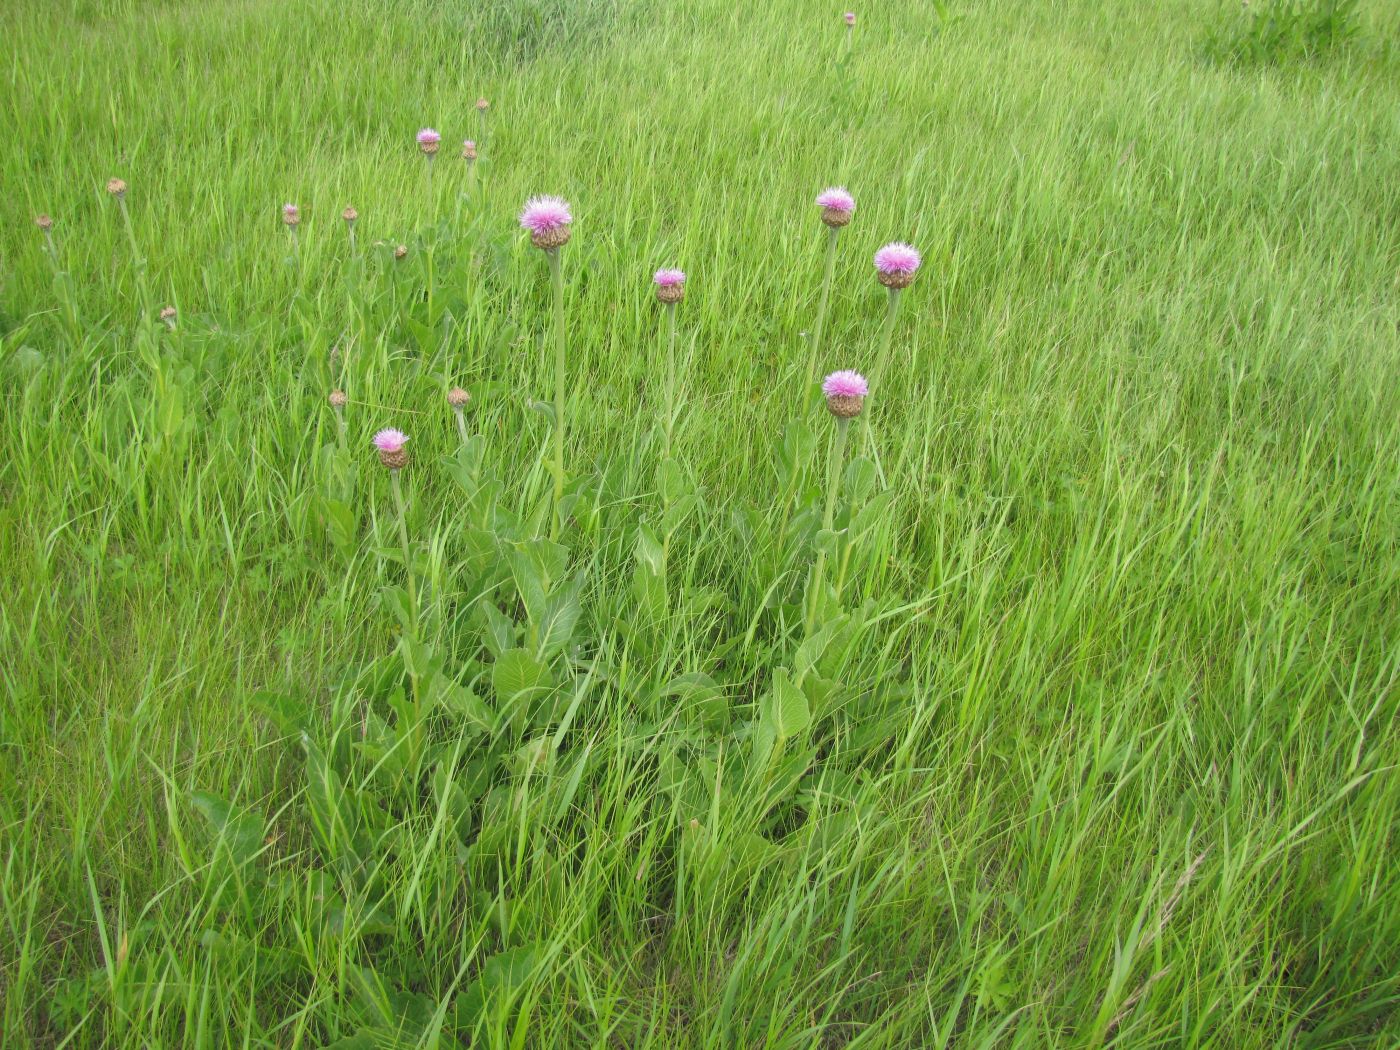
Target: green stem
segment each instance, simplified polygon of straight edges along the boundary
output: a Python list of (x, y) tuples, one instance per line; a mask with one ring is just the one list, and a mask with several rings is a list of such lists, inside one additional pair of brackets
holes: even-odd
[(666, 392), (666, 414), (664, 424), (664, 452), (666, 460), (671, 458), (672, 442), (675, 414), (676, 378), (676, 303), (666, 303), (668, 338)]
[(415, 581), (406, 522), (406, 507), (400, 480), (400, 469), (391, 470), (391, 486), (397, 517), (397, 526), (404, 559), (409, 596), (410, 611), (415, 628), (418, 621), (418, 611)]
[(558, 247), (547, 250), (554, 296), (555, 387), (554, 398), (555, 415), (554, 438), (554, 495), (555, 515), (551, 537), (556, 539), (562, 524), (562, 501), (565, 475), (564, 458), (566, 431), (565, 385), (566, 381), (565, 362), (564, 291), (561, 263)]
[[(849, 419), (842, 417), (836, 417), (837, 429), (829, 461), (822, 529), (829, 533), (833, 530), (835, 509), (838, 496), (841, 476), (840, 472), (844, 457)], [(823, 583), (826, 564), (826, 550), (824, 546), (819, 552), (809, 588), (809, 606), (807, 618), (807, 632), (809, 636), (815, 628), (817, 605)]]
[(882, 331), (881, 344), (875, 368), (872, 374), (872, 387), (878, 395), (883, 395), (882, 382), (887, 365), (900, 299), (900, 289), (891, 287), (888, 291), (887, 311)]
[(143, 313), (149, 309), (149, 298), (147, 293), (145, 272), (146, 264), (141, 252), (136, 238), (132, 221), (124, 198), (119, 197), (118, 202), (132, 255), (132, 261), (136, 272), (139, 291)]
[(463, 410), (459, 408), (454, 410), (457, 426), (462, 443), (465, 447), (469, 441), (468, 431), (465, 422)]
[(813, 332), (809, 364), (807, 371), (808, 381), (815, 379), (820, 365), (819, 358), (836, 261), (839, 227), (828, 227), (828, 241), (823, 282), (818, 310)]

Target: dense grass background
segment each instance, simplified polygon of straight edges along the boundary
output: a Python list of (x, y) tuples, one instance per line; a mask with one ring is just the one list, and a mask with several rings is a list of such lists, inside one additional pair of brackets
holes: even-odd
[[(496, 1046), (1363, 1046), (1400, 1044), (1400, 783), (1396, 688), (1400, 665), (1400, 60), (1394, 3), (1363, 6), (1353, 42), (1326, 54), (1247, 64), (1217, 61), (1202, 43), (1236, 12), (1183, 2), (885, 3), (861, 12), (849, 64), (839, 10), (787, 0), (758, 5), (573, 2), (19, 2), (0, 12), (8, 58), (0, 156), (4, 426), (0, 521), (0, 984), (5, 1045)], [(366, 440), (386, 424), (413, 434), (406, 482), (432, 640), (456, 680), (493, 702), (475, 576), (481, 475), (500, 484), (500, 534), (527, 535), (546, 491), (549, 302), (545, 263), (513, 226), (520, 201), (536, 191), (567, 195), (577, 216), (565, 263), (578, 524), (564, 540), (584, 580), (577, 638), (554, 662), (567, 719), (467, 733), (450, 715), (433, 722), (450, 783), (490, 753), (491, 785), (449, 835), (439, 792), (387, 785), (345, 743), (389, 722), (398, 627), (380, 592), (400, 579), (388, 486)], [(885, 240), (911, 240), (926, 256), (895, 335), (898, 368), (868, 404), (878, 461), (841, 601), (866, 627), (812, 675), (839, 690), (778, 775), (754, 770), (750, 724), (780, 667), (801, 667), (801, 604), (830, 427), (803, 374), (825, 238), (810, 198), (829, 182), (849, 184), (860, 205), (842, 240), (824, 367), (870, 367), (885, 303), (868, 258)], [(648, 276), (662, 264), (688, 270), (677, 453), (698, 498), (678, 518), (661, 512), (656, 431), (664, 349)], [(389, 812), (368, 889), (328, 860), (309, 777), (317, 746), (339, 753), (355, 804)], [(642, 524), (668, 534), (662, 612), (644, 625), (633, 553)], [(691, 726), (674, 679), (710, 675), (721, 712)], [(311, 712), (306, 748), (264, 716), (269, 693)], [(333, 344), (344, 348), (348, 451), (327, 405)], [(475, 451), (460, 453), (444, 389), (470, 387)], [(429, 199), (413, 133), (427, 123), (445, 133)], [(104, 182), (124, 177), (141, 271)], [(50, 212), (65, 277), (55, 278), (31, 216)], [(470, 188), (455, 143), (483, 139), (482, 181)], [(277, 215), (284, 200), (304, 214), (295, 256)], [(359, 208), (357, 263), (338, 214)], [(348, 526), (327, 531), (327, 500), (348, 507)], [(152, 320), (167, 301), (181, 311), (175, 333)], [(492, 100), (484, 135), (472, 104)]]

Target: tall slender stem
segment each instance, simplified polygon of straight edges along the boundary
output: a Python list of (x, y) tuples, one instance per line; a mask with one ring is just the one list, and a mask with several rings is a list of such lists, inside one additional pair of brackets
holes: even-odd
[(676, 303), (666, 303), (668, 339), (666, 393), (666, 414), (664, 424), (664, 446), (665, 458), (671, 459), (673, 430), (675, 418), (676, 376)]
[(462, 443), (465, 447), (469, 442), (469, 438), (464, 416), (464, 411), (458, 407), (454, 412), (456, 419), (456, 423)]
[[(836, 417), (837, 428), (829, 461), (822, 529), (827, 533), (832, 533), (841, 476), (840, 471), (844, 458), (849, 418)], [(809, 598), (806, 628), (808, 635), (814, 630), (818, 603), (823, 583), (826, 564), (826, 549), (824, 545), (819, 551), (809, 587)]]
[(880, 349), (872, 376), (872, 386), (883, 394), (882, 381), (887, 365), (895, 323), (898, 312), (901, 289), (890, 287), (888, 291), (887, 310), (882, 332)]
[(558, 248), (550, 248), (546, 253), (549, 260), (554, 297), (555, 384), (554, 400), (555, 414), (554, 437), (554, 493), (555, 515), (551, 538), (556, 538), (562, 523), (562, 511), (561, 507), (564, 485), (564, 453), (566, 437), (564, 291), (561, 262)]
[(809, 382), (816, 377), (820, 362), (819, 358), (835, 267), (839, 232), (839, 228), (831, 225), (828, 229), (828, 240), (823, 281), (817, 316), (814, 326), (807, 377)]
[(397, 526), (404, 559), (409, 596), (410, 612), (416, 627), (418, 617), (415, 579), (406, 524), (406, 508), (400, 481), (400, 469), (391, 470), (391, 487), (397, 515)]

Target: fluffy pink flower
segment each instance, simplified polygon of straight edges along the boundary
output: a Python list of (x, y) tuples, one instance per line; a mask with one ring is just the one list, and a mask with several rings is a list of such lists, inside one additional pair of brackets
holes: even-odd
[(543, 234), (556, 232), (571, 223), (572, 217), (569, 205), (565, 200), (557, 196), (546, 195), (529, 198), (520, 215), (520, 225), (532, 233)]
[(299, 211), (298, 206), (292, 203), (285, 203), (282, 208), (283, 222), (290, 226), (296, 225), (299, 221)]
[(848, 214), (854, 211), (855, 205), (854, 197), (843, 187), (829, 187), (821, 192), (816, 198), (816, 204), (823, 209)]
[(396, 429), (390, 428), (381, 430), (374, 434), (372, 441), (376, 449), (382, 453), (396, 453), (402, 450), (409, 438), (405, 433)]
[(915, 248), (903, 242), (893, 242), (878, 249), (874, 256), (874, 266), (881, 274), (888, 275), (899, 274), (912, 276), (921, 265), (921, 255)]
[(528, 199), (520, 215), (520, 225), (530, 232), (531, 241), (536, 247), (551, 251), (567, 243), (570, 237), (571, 212), (568, 203), (558, 196), (544, 195)]
[(686, 279), (684, 271), (677, 269), (659, 269), (654, 276), (654, 283), (660, 287), (672, 287), (683, 285)]
[(856, 16), (854, 12), (846, 12), (844, 15), (844, 20), (848, 26), (853, 26), (856, 20)]
[(423, 128), (417, 133), (416, 140), (420, 146), (436, 145), (440, 142), (441, 136), (437, 131), (431, 128)]
[(868, 395), (869, 388), (867, 380), (860, 374), (851, 370), (842, 370), (830, 374), (823, 379), (822, 388), (823, 394), (828, 397), (864, 397)]

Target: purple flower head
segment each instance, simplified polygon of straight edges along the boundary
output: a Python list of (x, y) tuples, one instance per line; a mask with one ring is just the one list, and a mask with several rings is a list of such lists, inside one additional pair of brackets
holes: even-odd
[(686, 277), (684, 271), (677, 269), (659, 269), (654, 276), (654, 282), (659, 287), (676, 287), (684, 284)]
[(463, 144), (465, 149), (476, 151), (476, 141), (471, 139), (466, 139)]
[(376, 449), (382, 453), (396, 453), (402, 450), (409, 438), (405, 433), (396, 429), (390, 428), (378, 431), (372, 438), (372, 442)]
[(284, 222), (289, 225), (296, 225), (299, 220), (299, 211), (298, 206), (292, 203), (285, 203), (282, 208), (282, 213)]
[(420, 146), (435, 146), (440, 142), (441, 136), (437, 131), (431, 128), (423, 128), (417, 133), (416, 140)]
[(921, 255), (915, 248), (903, 242), (893, 242), (878, 249), (874, 256), (874, 265), (881, 274), (888, 275), (898, 274), (912, 276), (921, 265)]
[(843, 187), (829, 187), (821, 192), (816, 198), (816, 204), (823, 209), (846, 214), (853, 212), (855, 205), (855, 198)]
[(557, 232), (571, 223), (572, 217), (569, 205), (563, 198), (551, 195), (531, 197), (526, 203), (520, 215), (520, 225), (534, 234), (548, 234)]
[(849, 11), (844, 14), (844, 20), (848, 26), (854, 26), (856, 20), (856, 16), (854, 12), (849, 12)]
[(868, 395), (868, 381), (860, 374), (851, 370), (842, 370), (829, 374), (822, 382), (822, 392), (827, 397), (864, 397)]

